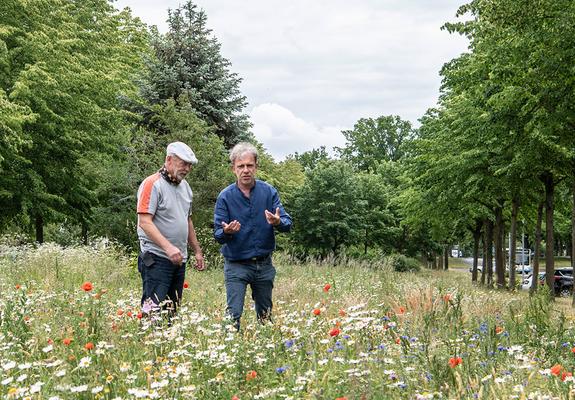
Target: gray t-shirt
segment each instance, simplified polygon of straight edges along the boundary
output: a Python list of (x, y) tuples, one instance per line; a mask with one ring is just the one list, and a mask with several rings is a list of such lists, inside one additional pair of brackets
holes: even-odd
[[(137, 214), (145, 213), (153, 215), (153, 223), (167, 240), (180, 250), (185, 263), (187, 259), (188, 219), (191, 214), (192, 196), (192, 191), (188, 183), (184, 180), (177, 185), (173, 185), (160, 176), (159, 172), (146, 178), (140, 185), (137, 196)], [(141, 252), (150, 252), (163, 257), (168, 258), (163, 249), (150, 239), (139, 226), (137, 230), (140, 243)]]

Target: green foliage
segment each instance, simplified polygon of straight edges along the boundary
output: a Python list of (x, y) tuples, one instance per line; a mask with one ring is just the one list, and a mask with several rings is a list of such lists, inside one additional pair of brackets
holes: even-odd
[(399, 272), (416, 272), (420, 270), (421, 266), (418, 260), (411, 258), (409, 258), (401, 254), (393, 254), (387, 257), (387, 263), (390, 264), (394, 271)]
[(398, 116), (381, 116), (375, 119), (371, 118), (362, 118), (354, 125), (354, 129), (341, 131), (347, 140), (346, 147), (338, 149), (342, 159), (347, 161), (353, 165), (356, 169), (364, 171), (375, 171), (378, 162), (385, 161), (398, 161), (404, 155), (403, 145), (413, 137), (413, 131), (410, 122), (404, 121)]
[(306, 253), (308, 249), (317, 251), (322, 257), (326, 257), (330, 252), (336, 256), (343, 246), (354, 244), (360, 236), (360, 216), (358, 209), (353, 171), (350, 165), (340, 161), (335, 161), (322, 164), (307, 174), (305, 184), (297, 191), (293, 205), (293, 217), (296, 222), (293, 236), (297, 245), (301, 246)]
[(236, 74), (229, 71), (231, 63), (220, 54), (220, 45), (207, 26), (207, 15), (189, 0), (169, 13), (167, 34), (153, 33), (152, 44), (155, 57), (149, 59), (147, 63), (148, 71), (142, 87), (142, 94), (147, 103), (139, 113), (144, 116), (146, 124), (154, 124), (150, 119), (155, 113), (148, 105), (165, 104), (169, 99), (176, 100), (184, 96), (194, 113), (211, 126), (215, 127), (217, 135), (224, 140), (227, 148), (237, 142), (251, 137), (248, 131), (251, 126), (246, 115), (242, 113), (247, 103), (245, 96), (241, 94), (239, 86), (241, 80)]

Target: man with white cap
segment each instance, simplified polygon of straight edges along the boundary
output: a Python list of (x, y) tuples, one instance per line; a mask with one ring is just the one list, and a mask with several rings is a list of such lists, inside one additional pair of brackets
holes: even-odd
[(196, 269), (201, 271), (205, 268), (203, 256), (195, 231), (191, 217), (192, 191), (188, 183), (184, 179), (191, 169), (192, 165), (198, 162), (191, 148), (183, 142), (173, 142), (168, 145), (164, 166), (156, 173), (146, 178), (140, 185), (137, 196), (138, 232), (141, 252), (138, 258), (138, 269), (142, 277), (143, 291), (141, 302), (143, 311), (162, 308), (169, 310), (170, 314), (174, 314), (181, 301), (185, 277), (185, 267), (188, 256), (187, 245), (191, 247), (195, 255)]

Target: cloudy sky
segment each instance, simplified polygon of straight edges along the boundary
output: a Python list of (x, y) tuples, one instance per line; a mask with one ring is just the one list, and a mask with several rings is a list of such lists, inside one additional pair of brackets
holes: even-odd
[[(387, 115), (398, 115), (418, 126), (417, 120), (437, 101), (440, 83), (439, 71), (442, 65), (467, 50), (467, 40), (439, 29), (445, 22), (456, 21), (455, 13), (464, 0), (242, 0), (194, 0), (207, 13), (209, 27), (222, 45), (222, 55), (232, 62), (232, 68), (243, 80), (241, 88), (249, 103), (246, 112), (250, 115), (254, 133), (277, 161), (294, 152), (303, 152), (324, 145), (328, 149), (346, 144), (341, 130), (352, 128), (357, 119)], [(116, 0), (116, 8), (130, 7), (133, 14), (149, 25), (156, 25), (162, 33), (166, 31), (167, 8), (176, 9), (183, 0)]]

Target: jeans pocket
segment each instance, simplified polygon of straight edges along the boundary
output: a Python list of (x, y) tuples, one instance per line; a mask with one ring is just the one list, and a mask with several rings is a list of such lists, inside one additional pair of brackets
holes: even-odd
[(148, 252), (146, 252), (142, 254), (142, 262), (147, 268), (151, 268), (154, 264), (155, 261), (152, 253)]

